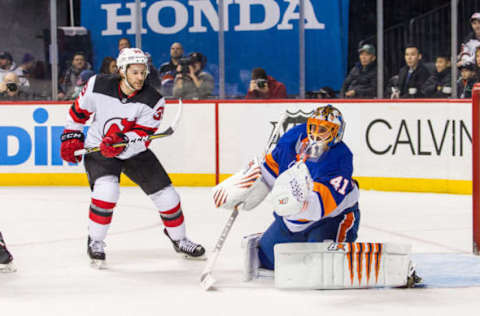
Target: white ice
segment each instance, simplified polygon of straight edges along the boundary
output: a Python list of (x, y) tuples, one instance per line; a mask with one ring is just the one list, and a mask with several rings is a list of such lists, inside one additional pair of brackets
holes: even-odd
[[(121, 195), (106, 242), (109, 269), (100, 271), (90, 268), (86, 252), (86, 232), (89, 201), (88, 187), (1, 187), (0, 192), (0, 228), (13, 255), (18, 272), (0, 275), (0, 315), (136, 315), (190, 315), (275, 315), (410, 315), (477, 315), (480, 307), (480, 258), (471, 255), (472, 241), (472, 222), (471, 197), (462, 195), (398, 193), (362, 191), (360, 206), (362, 213), (359, 241), (412, 243), (418, 269), (430, 287), (417, 289), (394, 289), (311, 291), (288, 291), (275, 289), (271, 281), (242, 282), (242, 260), (240, 241), (243, 235), (265, 230), (273, 219), (268, 204), (264, 203), (254, 211), (239, 214), (213, 272), (218, 284), (216, 291), (204, 292), (199, 285), (200, 274), (206, 262), (184, 260), (174, 253), (171, 244), (163, 234), (158, 214), (149, 200), (137, 187), (121, 187)], [(188, 235), (191, 239), (205, 245), (208, 251), (213, 248), (230, 212), (214, 209), (210, 196), (210, 188), (180, 188)]]

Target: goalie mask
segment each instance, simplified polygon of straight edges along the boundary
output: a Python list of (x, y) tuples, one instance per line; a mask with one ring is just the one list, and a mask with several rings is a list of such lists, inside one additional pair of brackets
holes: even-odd
[(307, 121), (307, 127), (308, 143), (305, 149), (305, 151), (309, 157), (316, 158), (320, 157), (322, 153), (332, 146), (342, 141), (345, 125), (342, 114), (338, 109), (329, 104), (329, 105), (317, 108), (312, 115)]

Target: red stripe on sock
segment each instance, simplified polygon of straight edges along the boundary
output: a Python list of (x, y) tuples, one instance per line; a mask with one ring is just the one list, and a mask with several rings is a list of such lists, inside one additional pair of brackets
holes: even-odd
[(113, 209), (115, 207), (116, 203), (113, 203), (99, 200), (92, 198), (92, 204), (100, 208), (105, 209)]
[(100, 216), (90, 211), (89, 214), (89, 218), (94, 222), (98, 224), (105, 225), (110, 224), (112, 219), (112, 215), (108, 216)]
[(165, 214), (167, 215), (172, 214), (176, 212), (180, 209), (180, 201), (175, 207), (169, 210), (165, 211), (160, 211), (161, 214)]
[(174, 220), (162, 220), (165, 226), (168, 227), (175, 227), (179, 226), (184, 222), (184, 218), (183, 213), (182, 215)]

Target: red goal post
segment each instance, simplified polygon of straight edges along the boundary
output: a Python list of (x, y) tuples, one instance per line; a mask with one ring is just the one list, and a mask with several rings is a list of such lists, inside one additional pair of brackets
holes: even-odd
[(472, 220), (473, 232), (473, 253), (476, 255), (480, 255), (480, 83), (476, 83), (474, 87), (472, 93), (472, 166), (472, 181), (473, 185), (472, 192), (472, 204), (473, 216)]

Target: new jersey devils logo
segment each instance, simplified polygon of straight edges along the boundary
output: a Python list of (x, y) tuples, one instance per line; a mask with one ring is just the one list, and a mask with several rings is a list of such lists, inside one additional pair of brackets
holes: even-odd
[(131, 121), (125, 118), (111, 118), (105, 122), (103, 129), (103, 134), (102, 136), (110, 135), (113, 133), (117, 133), (119, 132), (124, 133), (132, 129), (135, 124), (135, 120)]

